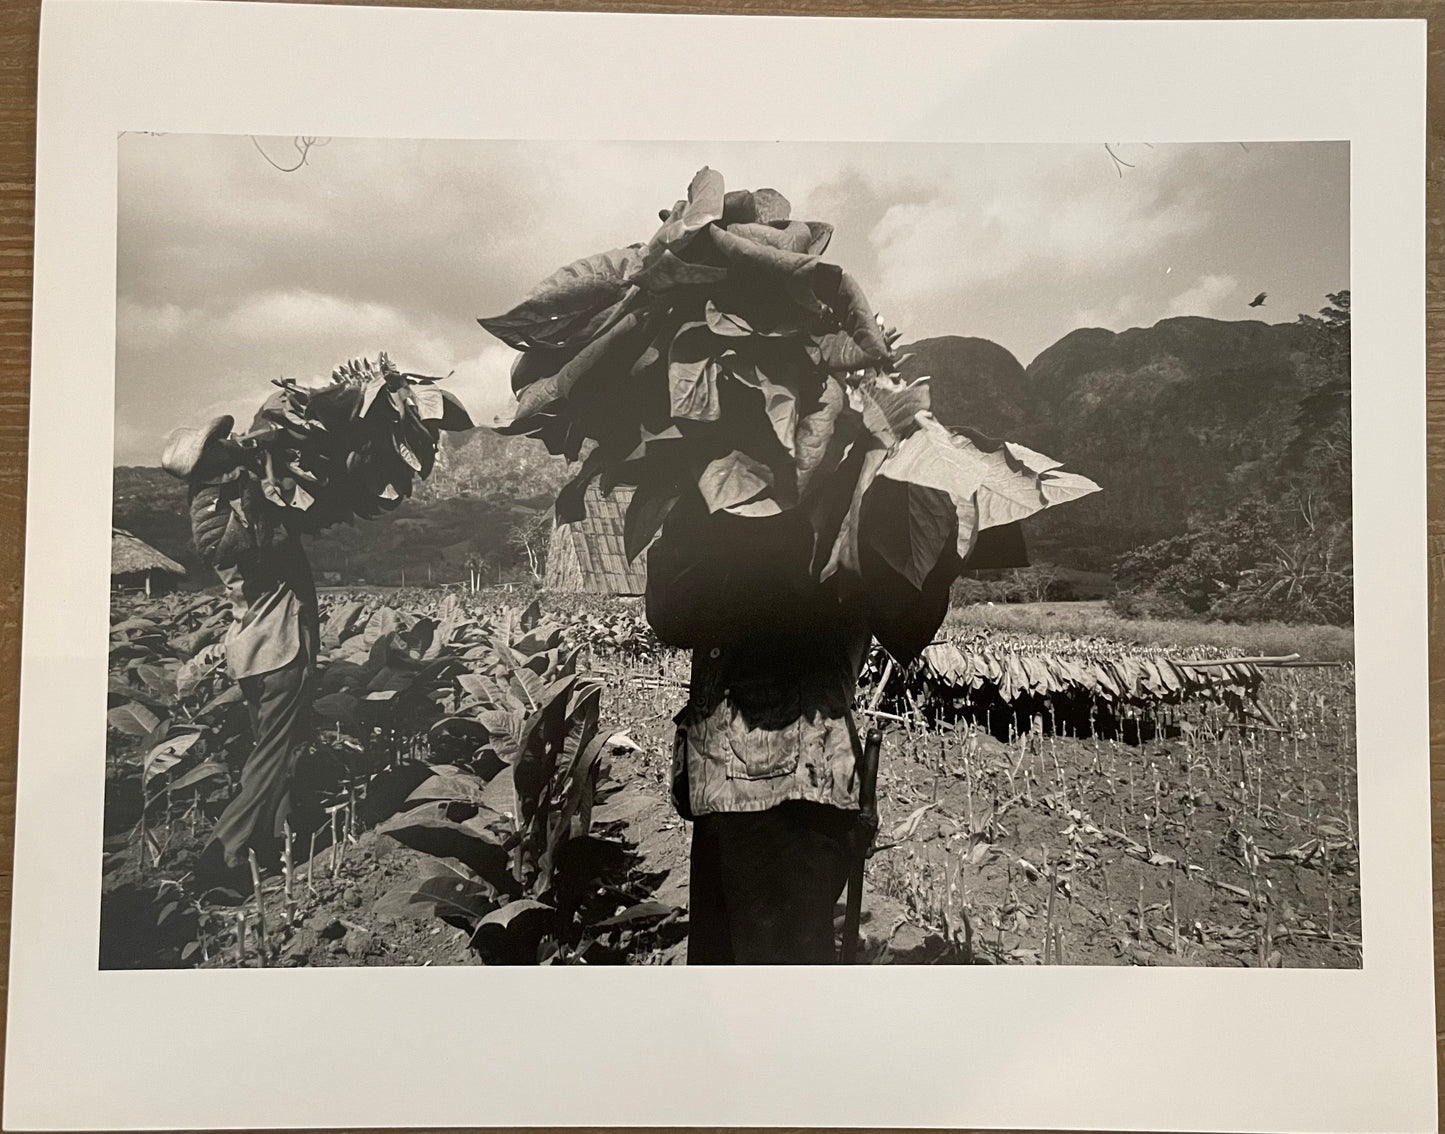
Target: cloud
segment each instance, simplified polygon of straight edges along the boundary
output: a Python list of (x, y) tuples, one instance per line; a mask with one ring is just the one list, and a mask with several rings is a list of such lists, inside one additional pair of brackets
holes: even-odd
[(117, 340), (137, 350), (149, 350), (160, 349), (178, 339), (193, 321), (194, 312), (176, 303), (149, 304), (121, 296), (117, 306)]
[(216, 325), (216, 330), (246, 340), (301, 337), (321, 332), (333, 335), (368, 334), (380, 329), (392, 330), (402, 322), (394, 310), (375, 302), (349, 302), (337, 296), (324, 295), (302, 289), (283, 291), (267, 291), (251, 297), (225, 315)]
[(1218, 316), (1223, 312), (1225, 300), (1229, 299), (1238, 289), (1238, 281), (1231, 275), (1207, 274), (1199, 277), (1192, 286), (1172, 299), (1166, 310), (1166, 317), (1191, 315), (1196, 316)]
[(1140, 296), (1131, 293), (1120, 296), (1116, 302), (1104, 309), (1087, 308), (1076, 310), (1072, 316), (1072, 326), (1076, 328), (1102, 328), (1118, 331), (1138, 324), (1144, 304)]
[[(730, 187), (775, 186), (793, 200), (795, 215), (831, 222), (836, 232), (827, 257), (854, 273), (873, 303), (911, 339), (941, 334), (980, 334), (1028, 359), (1082, 322), (1119, 326), (1156, 321), (1177, 306), (1203, 314), (1235, 300), (1207, 278), (1259, 281), (1280, 309), (1313, 310), (1347, 279), (1348, 152), (1337, 146), (1125, 146), (1117, 152), (1133, 165), (1120, 178), (1101, 145), (981, 145), (844, 143), (435, 141), (337, 138), (290, 175), (268, 166), (247, 136), (127, 135), (119, 146), (116, 383), (116, 459), (149, 461), (168, 429), (200, 420), (215, 406), (255, 406), (277, 375), (319, 382), (342, 360), (387, 350), (403, 368), (444, 375), (481, 423), (510, 413), (509, 350), (485, 334), (474, 319), (510, 308), (539, 280), (572, 259), (650, 237), (659, 208), (672, 204), (704, 163), (722, 171)], [(285, 152), (290, 139), (262, 139), (272, 154)]]
[(511, 365), (519, 353), (502, 343), (487, 344), (478, 355), (459, 364), (454, 375), (446, 381), (446, 387), (459, 398), (468, 409), (473, 420), (478, 425), (491, 425), (499, 415), (504, 422), (510, 420), (515, 403), (510, 384)]
[(284, 356), (293, 360), (282, 372), (302, 380), (326, 378), (334, 366), (350, 357), (373, 356), (384, 350), (403, 369), (428, 373), (452, 368), (464, 353), (455, 340), (455, 330), (434, 317), (419, 317), (378, 302), (359, 301), (299, 290), (264, 292), (249, 299), (212, 322), (207, 330), (256, 354)]
[(1022, 277), (1107, 275), (1124, 264), (1154, 256), (1163, 245), (1206, 227), (1210, 215), (1199, 191), (1171, 181), (1172, 156), (1164, 150), (1125, 179), (1101, 176), (1095, 167), (1101, 158), (1094, 147), (1027, 147), (1000, 147), (983, 162), (962, 164), (950, 177), (938, 179), (936, 195), (926, 201), (903, 202), (890, 207), (873, 229), (883, 292), (906, 305), (926, 303), (938, 297), (990, 285), (1006, 285)]

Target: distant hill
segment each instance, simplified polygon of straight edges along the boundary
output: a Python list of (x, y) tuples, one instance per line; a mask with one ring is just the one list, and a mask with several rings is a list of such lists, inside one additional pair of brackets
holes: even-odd
[(535, 439), (503, 436), (483, 427), (463, 433), (444, 433), (436, 468), (428, 480), (419, 482), (416, 489), (418, 500), (434, 500), (473, 495), (549, 508), (558, 489), (568, 480), (566, 461), (550, 454)]
[(1190, 316), (1116, 334), (1094, 330), (1073, 333), (1043, 352), (1028, 368), (1041, 448), (1098, 480), (1106, 492), (1048, 516), (1040, 527), (1044, 537), (1113, 557), (1139, 545), (1179, 534), (1189, 521), (1215, 515), (1257, 491), (1289, 441), (1302, 398), (1308, 393), (1311, 330), (1299, 324), (1270, 325), (1254, 321), (1227, 322)]
[(185, 484), (158, 467), (118, 467), (113, 470), (113, 525), (125, 529), (187, 568), (189, 580), (202, 577), (206, 571), (192, 547), (187, 509), (187, 494)]
[(1028, 374), (1012, 353), (992, 341), (979, 338), (951, 336), (927, 339), (899, 348), (906, 357), (899, 370), (909, 381), (930, 375), (933, 413), (948, 426), (966, 425), (993, 436), (1013, 439), (1032, 417)]
[(904, 374), (930, 373), (936, 414), (948, 425), (968, 425), (1033, 446), (1097, 481), (1105, 491), (1029, 521), (1031, 545), (1059, 565), (1100, 570), (1131, 548), (1182, 533), (1190, 519), (1218, 513), (1257, 488), (1261, 474), (1286, 446), (1306, 388), (1312, 331), (1305, 325), (1181, 317), (1118, 333), (1094, 327), (1072, 331), (1023, 368), (1001, 347), (980, 339), (938, 338), (916, 344)]

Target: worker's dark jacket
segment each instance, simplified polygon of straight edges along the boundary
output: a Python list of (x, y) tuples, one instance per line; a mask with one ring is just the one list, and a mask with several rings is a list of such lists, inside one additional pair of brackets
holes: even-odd
[[(955, 558), (919, 591), (898, 577), (899, 587), (875, 586), (866, 593), (836, 581), (818, 584), (811, 569), (813, 529), (797, 511), (763, 519), (706, 514), (699, 502), (678, 504), (648, 555), (647, 614), (654, 631), (668, 644), (693, 650), (690, 700), (676, 718), (686, 740), (674, 752), (673, 783), (686, 786), (686, 802), (694, 814), (767, 810), (787, 800), (806, 800), (856, 810), (858, 791), (848, 713), (854, 701), (859, 674), (874, 634), (899, 658), (913, 657), (931, 639), (946, 612), (949, 584), (958, 571)], [(1015, 529), (1003, 542), (1022, 551)], [(875, 569), (870, 578), (887, 577)]]
[(674, 754), (674, 782), (686, 773), (687, 801), (693, 814), (767, 810), (788, 799), (809, 800), (843, 808), (858, 807), (853, 751), (846, 720), (870, 638), (866, 615), (860, 603), (839, 601), (834, 590), (811, 579), (812, 530), (793, 513), (760, 520), (708, 514), (679, 505), (648, 557), (647, 613), (654, 630), (669, 644), (694, 649), (689, 702), (676, 719), (687, 740)]

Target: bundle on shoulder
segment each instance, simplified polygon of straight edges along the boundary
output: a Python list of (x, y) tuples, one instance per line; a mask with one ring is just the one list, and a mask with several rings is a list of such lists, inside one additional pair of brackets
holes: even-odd
[(927, 380), (905, 382), (897, 375), (896, 332), (884, 326), (853, 276), (822, 258), (834, 230), (825, 222), (794, 220), (786, 197), (772, 189), (727, 191), (721, 173), (705, 167), (693, 179), (684, 198), (659, 213), (662, 224), (648, 241), (590, 256), (558, 269), (510, 311), (478, 322), (521, 354), (511, 370), (518, 411), (502, 432), (532, 436), (581, 467), (556, 501), (559, 523), (581, 519), (588, 484), (635, 486), (625, 519), (625, 552), (635, 558), (656, 538), (679, 501), (696, 498), (709, 514), (760, 520), (795, 511), (812, 532), (808, 569), (819, 584), (831, 582), (840, 597), (861, 590), (900, 613), (942, 590), (980, 554), (1018, 541), (985, 537), (1044, 509), (1098, 490), (1098, 485), (1024, 446), (945, 428), (931, 414)]
[(286, 539), (293, 531), (314, 532), (354, 517), (373, 518), (411, 496), (415, 477), (427, 478), (434, 466), (441, 433), (474, 427), (461, 401), (437, 385), (439, 379), (400, 371), (383, 352), (376, 360), (350, 360), (333, 370), (330, 383), (308, 388), (291, 379), (274, 379), (275, 390), (263, 401), (248, 432), (234, 437), (232, 417), (216, 418), (204, 429), (182, 428), (170, 434), (162, 461), (164, 468), (189, 483), (192, 536), (202, 559), (215, 568), (234, 565), (240, 557)]

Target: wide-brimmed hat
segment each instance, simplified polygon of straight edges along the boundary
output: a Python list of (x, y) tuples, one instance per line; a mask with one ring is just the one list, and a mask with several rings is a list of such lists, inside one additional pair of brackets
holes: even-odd
[(228, 414), (213, 419), (203, 430), (192, 427), (180, 427), (173, 431), (167, 439), (161, 461), (162, 467), (178, 478), (185, 479), (191, 475), (207, 447), (214, 441), (229, 435), (234, 425), (234, 418)]

